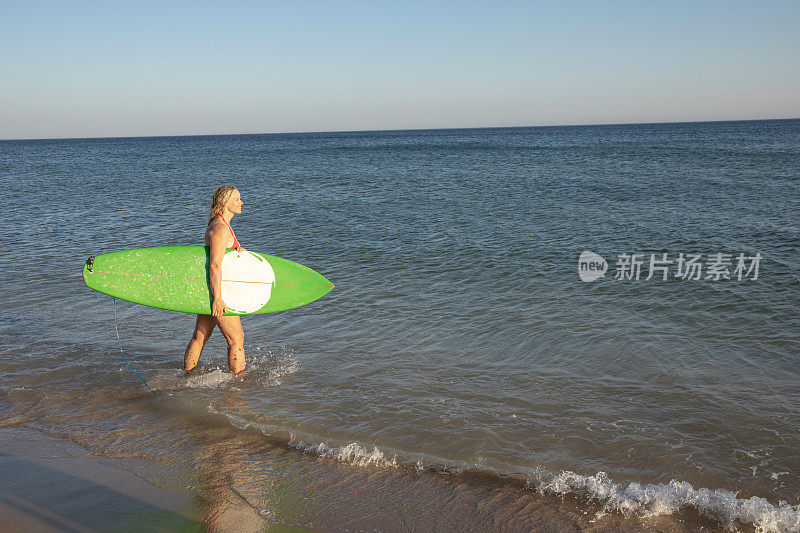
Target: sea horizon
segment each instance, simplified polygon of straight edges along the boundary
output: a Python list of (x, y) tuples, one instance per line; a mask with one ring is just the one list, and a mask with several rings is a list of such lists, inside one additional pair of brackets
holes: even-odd
[(25, 138), (1, 138), (0, 142), (9, 141), (84, 140), (142, 139), (173, 138), (212, 137), (260, 136), (277, 135), (293, 135), (371, 133), (410, 132), (438, 131), (524, 129), (586, 127), (662, 125), (679, 124), (699, 124), (785, 121), (800, 120), (800, 116), (788, 118), (757, 118), (735, 119), (705, 120), (682, 120), (646, 122), (614, 122), (534, 125), (508, 126), (468, 126), (448, 127), (384, 129), (322, 130), (298, 131), (286, 131), (251, 133), (204, 133), (149, 135), (124, 135), (77, 137), (47, 137)]

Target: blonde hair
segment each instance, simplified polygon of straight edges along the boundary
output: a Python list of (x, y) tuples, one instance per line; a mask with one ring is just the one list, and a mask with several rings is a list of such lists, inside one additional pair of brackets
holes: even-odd
[(216, 216), (221, 213), (224, 208), (225, 204), (230, 198), (233, 192), (237, 190), (234, 186), (225, 184), (218, 187), (213, 194), (212, 201), (212, 206), (209, 215), (209, 223)]

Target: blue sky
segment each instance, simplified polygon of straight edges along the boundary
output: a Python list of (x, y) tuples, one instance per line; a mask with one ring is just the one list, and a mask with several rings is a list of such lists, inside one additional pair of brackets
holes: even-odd
[(800, 117), (800, 2), (611, 2), (434, 2), (394, 1), (348, 2), (160, 2), (0, 1), (0, 138), (123, 136), (615, 123)]

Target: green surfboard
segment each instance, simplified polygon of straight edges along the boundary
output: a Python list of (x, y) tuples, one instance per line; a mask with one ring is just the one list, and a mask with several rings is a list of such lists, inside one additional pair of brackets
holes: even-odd
[[(97, 291), (128, 301), (156, 308), (199, 314), (211, 314), (212, 296), (208, 274), (209, 248), (198, 246), (173, 246), (144, 248), (113, 252), (90, 257), (84, 265), (83, 276), (87, 286)], [(222, 260), (222, 297), (227, 306), (226, 315), (270, 313), (295, 308), (319, 299), (333, 288), (333, 284), (310, 268), (283, 258), (247, 251), (241, 253), (228, 248)]]

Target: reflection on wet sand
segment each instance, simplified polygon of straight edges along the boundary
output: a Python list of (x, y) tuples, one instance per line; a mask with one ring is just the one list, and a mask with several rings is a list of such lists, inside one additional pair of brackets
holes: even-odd
[[(196, 505), (203, 510), (203, 521), (210, 530), (216, 532), (236, 531), (241, 532), (262, 531), (268, 526), (275, 523), (274, 509), (280, 509), (281, 525), (288, 525), (303, 516), (307, 520), (312, 514), (303, 501), (294, 501), (290, 506), (285, 504), (291, 500), (291, 482), (280, 469), (276, 471), (267, 456), (258, 444), (259, 436), (248, 432), (238, 434), (225, 427), (202, 427), (190, 425), (199, 445), (196, 451), (196, 477), (201, 490), (196, 497)], [(234, 411), (246, 408), (240, 389), (230, 389), (219, 399), (219, 406), (227, 411)]]

